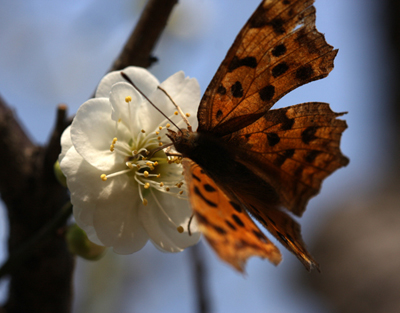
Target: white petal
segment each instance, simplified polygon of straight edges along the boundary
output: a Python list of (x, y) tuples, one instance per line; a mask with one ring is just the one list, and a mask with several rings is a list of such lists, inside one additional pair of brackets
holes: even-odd
[(144, 94), (149, 95), (154, 92), (158, 85), (159, 85), (159, 81), (150, 72), (143, 68), (131, 66), (126, 68), (121, 71), (112, 72), (106, 75), (101, 81), (96, 92), (96, 97), (108, 97), (110, 92), (113, 85), (119, 82), (128, 82), (121, 76), (121, 72), (124, 72), (131, 80)]
[(62, 159), (63, 159), (67, 152), (72, 146), (72, 142), (71, 138), (70, 129), (72, 127), (68, 126), (64, 131), (61, 137), (61, 149), (62, 149), (58, 159), (60, 163)]
[(116, 131), (116, 122), (111, 120), (111, 106), (108, 99), (102, 98), (95, 98), (87, 101), (79, 108), (71, 126), (71, 136), (72, 142), (76, 150), (85, 160), (98, 169), (105, 171), (111, 170), (116, 163), (123, 164), (123, 156), (117, 154), (110, 151), (110, 146), (114, 137), (126, 137), (128, 134), (121, 135), (124, 133), (122, 127), (119, 127), (119, 132)]
[(139, 206), (143, 205), (137, 198), (135, 201), (135, 197), (138, 191), (134, 190), (123, 190), (123, 194), (118, 193), (112, 194), (109, 198), (97, 203), (97, 204), (93, 218), (93, 223), (98, 239), (106, 246), (113, 247), (114, 252), (121, 254), (131, 254), (143, 248), (149, 238), (146, 232), (142, 226), (138, 217)]
[[(143, 128), (141, 123), (146, 120), (151, 118), (148, 113), (149, 105), (150, 105), (130, 84), (124, 83), (118, 83), (113, 85), (111, 90), (110, 97), (110, 101), (112, 108), (112, 119), (115, 121), (121, 120), (131, 132), (131, 135), (134, 139), (140, 133)], [(133, 99), (128, 104), (125, 100), (129, 96)]]
[[(200, 101), (200, 87), (197, 80), (194, 78), (185, 77), (184, 72), (180, 71), (171, 76), (164, 81), (161, 86), (181, 109), (185, 114), (189, 113), (191, 117), (189, 121), (195, 130), (197, 127), (197, 120), (195, 117)], [(158, 90), (151, 96), (151, 100), (167, 115), (172, 115), (174, 111), (176, 111), (175, 107), (162, 91)], [(184, 126), (184, 125), (180, 116), (174, 116), (173, 121), (181, 124), (177, 126)]]
[[(166, 213), (176, 225), (175, 227), (163, 213), (150, 196), (148, 200), (149, 204), (145, 207), (141, 207), (139, 213), (139, 217), (151, 240), (160, 250), (167, 252), (179, 252), (197, 243), (200, 237), (200, 233), (195, 224), (191, 228), (192, 234), (189, 236), (187, 227), (192, 211), (187, 201), (181, 200), (161, 192), (154, 191), (155, 195), (160, 203), (161, 203)], [(178, 233), (176, 226), (181, 226), (185, 229), (183, 233)]]

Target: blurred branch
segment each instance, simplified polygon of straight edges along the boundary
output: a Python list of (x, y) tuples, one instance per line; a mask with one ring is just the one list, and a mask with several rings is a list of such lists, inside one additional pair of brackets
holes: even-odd
[(69, 202), (63, 206), (63, 207), (52, 220), (41, 228), (35, 235), (25, 242), (8, 257), (7, 261), (1, 266), (0, 271), (0, 278), (5, 275), (10, 274), (18, 270), (21, 265), (32, 254), (39, 244), (43, 243), (54, 234), (56, 233), (57, 229), (64, 225), (72, 213), (72, 204)]
[(135, 28), (118, 58), (112, 66), (111, 71), (119, 70), (131, 65), (133, 65), (147, 68), (157, 59), (151, 55), (152, 51), (166, 25), (173, 8), (178, 0), (149, 0)]
[(194, 293), (197, 298), (197, 313), (206, 313), (211, 312), (211, 303), (208, 290), (207, 277), (207, 272), (204, 260), (202, 255), (201, 248), (201, 242), (196, 245), (190, 248), (189, 250), (191, 254), (193, 273), (194, 279), (193, 281), (195, 285), (195, 291)]

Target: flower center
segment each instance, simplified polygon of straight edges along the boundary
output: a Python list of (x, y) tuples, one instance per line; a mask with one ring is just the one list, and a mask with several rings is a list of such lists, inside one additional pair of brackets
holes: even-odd
[[(127, 142), (120, 140), (116, 137), (111, 140), (110, 148), (110, 152), (118, 154), (123, 157), (115, 160), (122, 160), (124, 169), (108, 174), (103, 174), (99, 177), (104, 181), (116, 176), (123, 175), (127, 175), (129, 179), (133, 179), (137, 183), (139, 196), (144, 206), (148, 204), (147, 196), (151, 196), (161, 211), (179, 232), (183, 232), (183, 227), (175, 224), (167, 214), (158, 200), (153, 190), (155, 189), (162, 192), (168, 193), (180, 199), (187, 199), (185, 194), (187, 190), (184, 185), (182, 172), (181, 157), (169, 155), (169, 149), (172, 144), (164, 145), (163, 141), (167, 141), (166, 130), (171, 126), (168, 122), (163, 126), (159, 126), (155, 129), (149, 131), (142, 128), (137, 134), (132, 134), (132, 138)], [(122, 127), (120, 118), (116, 124), (116, 133), (118, 133), (118, 127)], [(130, 107), (131, 103), (131, 97), (126, 97), (125, 101)], [(131, 114), (129, 109), (129, 117)]]

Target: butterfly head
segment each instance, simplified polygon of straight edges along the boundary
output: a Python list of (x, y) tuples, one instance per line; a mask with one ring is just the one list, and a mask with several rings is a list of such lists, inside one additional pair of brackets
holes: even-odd
[(182, 153), (183, 156), (188, 156), (193, 149), (194, 145), (195, 145), (196, 137), (197, 133), (187, 129), (181, 129), (176, 132), (172, 130), (168, 129), (168, 133), (166, 134), (174, 144), (175, 148), (178, 152)]

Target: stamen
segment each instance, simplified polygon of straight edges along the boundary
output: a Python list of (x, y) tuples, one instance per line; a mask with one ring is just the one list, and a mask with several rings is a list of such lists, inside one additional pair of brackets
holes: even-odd
[(128, 95), (125, 99), (126, 100), (124, 101), (128, 103), (132, 101), (132, 98), (129, 96)]
[(171, 224), (176, 228), (179, 233), (183, 233), (184, 230), (182, 226), (177, 226), (175, 223), (169, 216), (165, 211), (159, 202), (154, 193), (152, 189), (150, 189), (152, 194), (153, 198), (161, 211), (166, 217)]
[(105, 174), (103, 174), (100, 176), (103, 181), (106, 181), (107, 179), (107, 175)]

